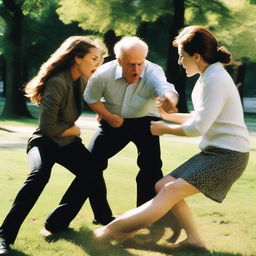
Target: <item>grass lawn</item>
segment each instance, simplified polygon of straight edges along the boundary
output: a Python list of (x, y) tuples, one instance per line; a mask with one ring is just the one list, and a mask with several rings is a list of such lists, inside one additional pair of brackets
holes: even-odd
[[(73, 177), (70, 173), (60, 166), (54, 166), (50, 181), (33, 209), (21, 227), (17, 240), (13, 246), (13, 256), (83, 256), (162, 256), (166, 255), (173, 256), (201, 256), (205, 255), (232, 256), (249, 256), (256, 255), (256, 227), (255, 223), (256, 211), (256, 132), (251, 132), (251, 153), (248, 167), (242, 176), (233, 186), (225, 201), (221, 204), (216, 203), (201, 195), (197, 195), (187, 200), (194, 214), (201, 231), (207, 242), (210, 252), (195, 252), (191, 251), (175, 252), (168, 251), (165, 246), (169, 243), (165, 240), (171, 236), (172, 232), (167, 221), (164, 220), (147, 229), (141, 230), (132, 242), (121, 244), (113, 244), (108, 247), (95, 243), (91, 237), (92, 231), (98, 227), (91, 223), (94, 216), (87, 201), (71, 225), (72, 230), (56, 237), (50, 243), (44, 240), (39, 233), (43, 226), (45, 218), (55, 208)], [(116, 216), (135, 206), (136, 196), (136, 190), (135, 177), (137, 173), (136, 158), (136, 149), (133, 144), (129, 144), (124, 150), (110, 160), (109, 167), (105, 172), (105, 176), (108, 189), (108, 198), (113, 211)], [(0, 149), (0, 224), (7, 213), (19, 188), (20, 188), (27, 176), (27, 165), (25, 149)], [(186, 138), (180, 138), (166, 135), (161, 137), (163, 168), (164, 174), (168, 173), (198, 151), (198, 139)], [(92, 130), (82, 136), (86, 145), (92, 135)], [(35, 125), (35, 122), (24, 122), (14, 122), (19, 125)], [(0, 126), (7, 123), (3, 120), (0, 120)], [(180, 239), (184, 238), (183, 232)], [(256, 121), (250, 119), (250, 123)]]

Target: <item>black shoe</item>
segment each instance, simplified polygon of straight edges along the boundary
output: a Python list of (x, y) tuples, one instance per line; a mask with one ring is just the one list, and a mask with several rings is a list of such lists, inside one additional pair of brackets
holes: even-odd
[(0, 255), (8, 255), (10, 251), (10, 247), (9, 246), (6, 242), (5, 239), (1, 238), (0, 239)]
[(92, 222), (93, 224), (98, 225), (106, 225), (115, 219), (115, 217), (111, 216), (113, 217), (108, 218), (110, 219), (100, 220), (94, 219)]

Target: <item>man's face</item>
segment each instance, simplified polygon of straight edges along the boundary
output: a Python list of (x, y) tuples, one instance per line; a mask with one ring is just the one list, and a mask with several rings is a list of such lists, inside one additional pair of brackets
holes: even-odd
[(135, 47), (128, 49), (124, 50), (122, 55), (121, 58), (118, 58), (118, 62), (119, 64), (122, 68), (122, 72), (124, 77), (129, 84), (134, 83), (140, 78), (140, 76), (144, 69), (145, 63), (145, 58), (146, 58), (144, 49), (140, 47)]

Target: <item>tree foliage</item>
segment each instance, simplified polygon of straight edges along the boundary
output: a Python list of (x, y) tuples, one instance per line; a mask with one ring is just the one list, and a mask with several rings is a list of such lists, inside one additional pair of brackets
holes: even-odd
[[(13, 114), (21, 113), (22, 106), (14, 109), (12, 103), (24, 101), (23, 96), (17, 92), (24, 81), (24, 70), (32, 64), (37, 69), (44, 51), (46, 56), (57, 47), (56, 43), (61, 41), (75, 31), (81, 34), (83, 29), (84, 34), (101, 34), (108, 46), (112, 49), (115, 42), (123, 35), (138, 35), (143, 38), (149, 43), (150, 49), (149, 57), (164, 67), (168, 63), (172, 63), (171, 69), (176, 69), (177, 55), (176, 51), (170, 51), (170, 44), (182, 25), (198, 24), (208, 26), (232, 53), (235, 58), (247, 57), (252, 60), (256, 60), (255, 43), (255, 24), (256, 6), (254, 0), (213, 0), (209, 1), (201, 0), (163, 0), (159, 1), (151, 0), (51, 0), (0, 0), (0, 50), (6, 58), (8, 70), (7, 70), (8, 106), (12, 108)], [(58, 26), (60, 25), (56, 15), (52, 15), (56, 7), (60, 20), (67, 24), (73, 24), (66, 27), (66, 33), (62, 33)], [(184, 17), (180, 19), (174, 4), (184, 5)], [(170, 67), (166, 69), (168, 78), (172, 81), (177, 75), (171, 74)], [(185, 88), (184, 81), (180, 80), (179, 84), (181, 91)], [(73, 30), (77, 24), (81, 27), (81, 31)], [(53, 6), (49, 13), (49, 5)], [(74, 27), (69, 31), (70, 26)]]
[(229, 9), (226, 7), (222, 0), (207, 1), (203, 0), (185, 0), (185, 18), (186, 24), (198, 24), (207, 26), (215, 24), (215, 25), (222, 24), (222, 25), (227, 23), (231, 17)]
[[(35, 14), (40, 12), (38, 11), (39, 5), (34, 5), (36, 0), (2, 0), (0, 3), (0, 15), (4, 22), (3, 44), (2, 48), (4, 58), (4, 62), (6, 67), (5, 71), (6, 71), (5, 79), (6, 85), (6, 97), (5, 104), (2, 116), (6, 118), (30, 117), (31, 115), (27, 108), (24, 96), (21, 89), (24, 81), (23, 64), (23, 57), (22, 59), (24, 42), (23, 39), (23, 29), (25, 13), (29, 10), (33, 8)], [(46, 5), (48, 1), (44, 1), (38, 0), (38, 4), (39, 3), (43, 4), (39, 7), (41, 8)]]
[[(156, 53), (155, 56), (159, 56), (157, 63), (161, 63), (164, 68), (166, 66), (166, 70), (168, 81), (173, 82), (178, 90), (180, 95), (180, 104), (179, 109), (186, 112), (185, 85), (184, 74), (177, 65), (177, 50), (171, 47), (171, 43), (176, 35), (178, 34), (178, 30), (186, 24), (192, 23), (203, 24), (208, 24), (210, 20), (214, 18), (217, 25), (220, 20), (224, 20), (229, 17), (229, 11), (220, 0), (204, 1), (206, 0), (163, 0), (159, 1), (151, 0), (111, 0), (107, 1), (103, 0), (76, 0), (72, 1), (64, 0), (59, 1), (60, 6), (57, 11), (62, 21), (66, 23), (77, 22), (82, 28), (91, 30), (103, 34), (110, 30), (114, 31), (116, 35), (138, 35), (148, 41), (150, 47), (156, 41), (156, 52), (162, 52), (166, 54), (163, 57)], [(150, 34), (155, 24), (162, 24), (165, 26), (160, 27), (161, 25), (157, 27), (156, 33)], [(185, 17), (184, 12), (186, 9), (188, 23), (184, 21)], [(150, 50), (149, 58), (153, 55)], [(164, 58), (166, 65), (162, 61)]]
[(220, 38), (222, 43), (231, 51), (235, 59), (241, 59), (245, 58), (251, 61), (256, 61), (256, 50), (255, 52), (256, 38), (256, 5), (247, 0), (237, 0), (233, 1), (223, 0), (231, 11), (232, 18), (231, 18), (227, 28), (223, 29), (220, 23), (216, 28), (216, 35)]
[(28, 66), (28, 79), (34, 76), (41, 64), (48, 59), (50, 55), (54, 52), (67, 37), (74, 35), (84, 35), (88, 32), (81, 29), (74, 23), (67, 25), (63, 24), (60, 20), (56, 12), (57, 4), (53, 2), (48, 5), (40, 15), (36, 17), (29, 15), (30, 16), (25, 16), (24, 20), (23, 37), (24, 41), (23, 48), (23, 58), (25, 59)]
[[(207, 26), (212, 30), (222, 44), (232, 52), (234, 58), (237, 59), (246, 58), (251, 61), (256, 61), (256, 51), (254, 50), (256, 43), (256, 29), (255, 31), (256, 23), (256, 6), (253, 1), (245, 0), (232, 0), (234, 1), (226, 0), (212, 1), (196, 0), (198, 1), (190, 0), (186, 0), (186, 12), (185, 19), (187, 24), (198, 24)], [(199, 8), (195, 8), (196, 5)]]
[(139, 26), (143, 22), (151, 22), (156, 21), (158, 17), (171, 11), (170, 7), (166, 8), (168, 1), (161, 1), (149, 0), (145, 1), (139, 0), (93, 0), (95, 1), (87, 0), (75, 0), (71, 1), (67, 0), (60, 0), (60, 6), (57, 11), (62, 21), (67, 24), (73, 22), (78, 22), (83, 29), (95, 31), (103, 34), (110, 30), (115, 31), (116, 35), (135, 35)]

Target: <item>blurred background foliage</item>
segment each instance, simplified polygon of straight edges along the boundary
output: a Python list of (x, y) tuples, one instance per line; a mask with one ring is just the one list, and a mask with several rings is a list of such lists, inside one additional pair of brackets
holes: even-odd
[(256, 53), (255, 49), (256, 43), (256, 6), (253, 0), (164, 0), (158, 1), (150, 0), (18, 0), (0, 0), (0, 82), (0, 95), (5, 97), (5, 106), (1, 117), (8, 118), (29, 116), (26, 106), (26, 102), (21, 89), (24, 84), (35, 75), (39, 67), (60, 44), (67, 37), (73, 35), (83, 35), (102, 38), (108, 47), (110, 55), (106, 60), (114, 59), (113, 46), (123, 35), (137, 35), (144, 39), (149, 45), (149, 54), (148, 59), (161, 65), (166, 72), (168, 80), (174, 83), (181, 96), (179, 109), (187, 112), (187, 102), (195, 78), (187, 80), (182, 70), (177, 64), (177, 50), (172, 48), (171, 43), (180, 28), (186, 25), (197, 24), (204, 25), (211, 29), (222, 44), (231, 51), (234, 59), (231, 71), (233, 78), (237, 81), (237, 67), (243, 65), (244, 69), (242, 76), (243, 87), (240, 91), (242, 97), (256, 97), (255, 74), (256, 64)]

